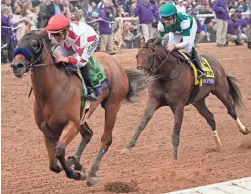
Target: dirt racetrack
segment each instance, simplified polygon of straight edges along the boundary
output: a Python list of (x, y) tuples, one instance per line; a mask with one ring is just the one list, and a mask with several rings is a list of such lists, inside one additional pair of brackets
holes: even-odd
[[(33, 114), (33, 108), (34, 96), (27, 98), (30, 88), (30, 80), (29, 75), (20, 80), (14, 76), (9, 65), (2, 65), (2, 72), (2, 194), (53, 193), (65, 194), (72, 193), (76, 194), (91, 193), (99, 194), (110, 193), (109, 186), (119, 182), (132, 187), (135, 193), (161, 193), (203, 185), (251, 176), (251, 135), (243, 136), (240, 132), (234, 120), (228, 115), (225, 107), (217, 98), (211, 95), (207, 99), (208, 107), (214, 114), (218, 131), (224, 147), (221, 152), (214, 151), (216, 146), (210, 129), (205, 120), (198, 114), (193, 106), (186, 106), (181, 133), (181, 141), (178, 161), (174, 161), (172, 157), (172, 150), (171, 137), (173, 122), (173, 116), (168, 107), (159, 109), (142, 134), (136, 146), (132, 151), (130, 156), (120, 155), (120, 151), (129, 140), (142, 116), (146, 98), (146, 93), (141, 97), (139, 102), (133, 104), (125, 102), (121, 107), (113, 133), (113, 143), (100, 164), (99, 181), (94, 187), (88, 187), (84, 181), (76, 181), (66, 178), (64, 173), (54, 174), (48, 169), (48, 160), (42, 134), (36, 127)], [(234, 76), (240, 80), (238, 84), (242, 92), (245, 109), (238, 110), (239, 116), (244, 125), (251, 129), (251, 51), (243, 46), (233, 46), (218, 48), (213, 44), (202, 44), (199, 48), (200, 52), (210, 54), (219, 60), (228, 75)], [(88, 123), (95, 133), (84, 154), (84, 163), (88, 169), (98, 151), (100, 139), (103, 129), (104, 111), (99, 107)], [(136, 63), (135, 57), (137, 50), (125, 50), (116, 56), (124, 67), (135, 67)], [(67, 149), (67, 155), (72, 155), (80, 140), (79, 134)]]

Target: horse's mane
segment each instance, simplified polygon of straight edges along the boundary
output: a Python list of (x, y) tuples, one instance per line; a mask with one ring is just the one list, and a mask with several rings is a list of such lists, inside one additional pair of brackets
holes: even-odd
[(152, 43), (153, 45), (154, 46), (158, 46), (164, 48), (162, 49), (166, 48), (161, 44), (162, 40), (163, 39), (157, 38), (152, 38), (154, 39), (150, 39), (145, 43), (145, 47), (149, 47)]
[(48, 47), (50, 48), (52, 45), (51, 39), (50, 39), (46, 28), (45, 28), (41, 30), (36, 34), (38, 34), (43, 37), (44, 40)]
[[(165, 48), (162, 44), (162, 39), (160, 38), (152, 38), (154, 39), (149, 39), (145, 44), (145, 46), (146, 48), (151, 47), (155, 48), (156, 46), (160, 49), (166, 52), (167, 53), (169, 52), (167, 51), (166, 50), (166, 46)], [(185, 57), (177, 50), (173, 50), (170, 54), (171, 54), (177, 58), (183, 60), (181, 61), (186, 61)], [(190, 56), (188, 55), (187, 55), (188, 57)]]

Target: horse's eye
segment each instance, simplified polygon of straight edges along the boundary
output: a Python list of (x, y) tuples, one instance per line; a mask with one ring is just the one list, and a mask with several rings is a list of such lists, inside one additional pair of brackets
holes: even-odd
[(36, 52), (39, 52), (41, 46), (40, 45), (38, 41), (36, 40), (32, 40), (30, 44), (31, 44), (32, 49)]
[(38, 41), (34, 40), (32, 40), (30, 44), (31, 44), (32, 47), (34, 47), (38, 46)]

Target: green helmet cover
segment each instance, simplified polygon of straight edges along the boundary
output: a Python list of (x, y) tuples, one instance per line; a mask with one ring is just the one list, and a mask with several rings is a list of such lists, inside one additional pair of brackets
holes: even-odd
[(160, 8), (159, 13), (161, 17), (168, 17), (173, 15), (177, 13), (177, 8), (171, 3), (167, 3), (163, 4)]

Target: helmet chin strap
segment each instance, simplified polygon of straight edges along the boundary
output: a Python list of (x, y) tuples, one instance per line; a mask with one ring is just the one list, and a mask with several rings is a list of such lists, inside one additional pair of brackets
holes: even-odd
[(62, 36), (64, 36), (64, 40), (66, 40), (67, 34), (68, 36), (69, 29), (65, 29), (64, 31), (64, 35)]

